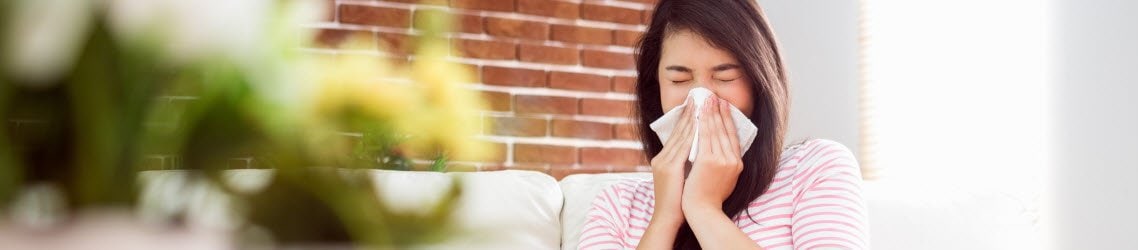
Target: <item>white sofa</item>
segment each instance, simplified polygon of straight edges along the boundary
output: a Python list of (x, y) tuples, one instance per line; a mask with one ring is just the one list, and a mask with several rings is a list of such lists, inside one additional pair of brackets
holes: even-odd
[[(544, 173), (513, 170), (504, 171), (447, 173), (368, 170), (374, 177), (375, 185), (394, 208), (409, 211), (431, 205), (451, 183), (449, 178), (462, 178), (463, 193), (454, 223), (468, 233), (456, 235), (442, 244), (432, 245), (425, 248), (497, 249), (575, 249), (584, 216), (595, 194), (611, 183), (626, 178), (651, 178), (649, 173), (593, 174), (580, 174), (568, 176), (559, 182)], [(1039, 247), (1034, 217), (1023, 201), (993, 192), (969, 191), (958, 189), (932, 188), (890, 182), (866, 182), (863, 191), (870, 212), (871, 244), (874, 249), (1035, 249)], [(141, 174), (140, 179), (144, 187), (140, 205), (145, 215), (152, 216), (185, 210), (193, 226), (222, 227), (232, 226), (228, 205), (221, 193), (211, 187), (200, 185), (182, 185), (186, 180), (185, 171), (148, 171)], [(270, 170), (231, 170), (225, 173), (229, 181), (243, 189), (254, 190), (265, 184), (272, 174)]]

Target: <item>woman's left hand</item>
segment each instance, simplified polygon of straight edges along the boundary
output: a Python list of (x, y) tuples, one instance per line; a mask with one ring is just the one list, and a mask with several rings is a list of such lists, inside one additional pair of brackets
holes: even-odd
[(721, 211), (723, 203), (733, 191), (743, 167), (737, 134), (731, 115), (728, 102), (717, 97), (711, 97), (703, 107), (699, 121), (699, 134), (698, 151), (692, 168), (685, 182), (680, 204), (685, 212), (710, 209)]

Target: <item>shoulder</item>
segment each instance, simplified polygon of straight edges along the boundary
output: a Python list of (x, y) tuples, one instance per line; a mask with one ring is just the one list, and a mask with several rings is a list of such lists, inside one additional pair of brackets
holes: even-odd
[(849, 148), (842, 144), (831, 140), (821, 139), (811, 139), (791, 146), (784, 150), (782, 156), (785, 167), (791, 167), (796, 180), (808, 180), (817, 179), (821, 177), (842, 174), (847, 174), (852, 175), (860, 179), (860, 167), (853, 153)]

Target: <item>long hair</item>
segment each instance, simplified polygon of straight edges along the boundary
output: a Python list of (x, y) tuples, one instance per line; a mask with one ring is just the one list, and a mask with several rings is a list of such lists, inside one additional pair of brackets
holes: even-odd
[[(661, 0), (656, 6), (647, 30), (639, 42), (636, 58), (636, 67), (638, 75), (636, 89), (636, 116), (640, 138), (649, 161), (661, 152), (663, 145), (657, 135), (649, 129), (649, 124), (663, 115), (664, 111), (660, 103), (660, 90), (657, 76), (664, 39), (673, 32), (687, 30), (699, 35), (715, 47), (731, 53), (739, 62), (752, 87), (753, 110), (749, 119), (758, 129), (758, 135), (742, 157), (743, 168), (733, 192), (723, 203), (722, 210), (733, 219), (743, 215), (749, 204), (768, 189), (777, 170), (787, 125), (789, 102), (787, 79), (777, 42), (762, 10), (754, 0), (705, 1)], [(689, 225), (685, 222), (677, 233), (673, 248), (682, 249), (698, 249), (699, 245)]]

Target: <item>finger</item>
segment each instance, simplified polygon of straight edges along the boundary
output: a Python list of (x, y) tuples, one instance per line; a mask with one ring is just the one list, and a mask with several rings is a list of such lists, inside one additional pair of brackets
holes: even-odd
[(685, 124), (690, 124), (696, 112), (694, 108), (697, 105), (694, 105), (694, 101), (692, 97), (688, 97), (684, 102), (686, 105), (681, 113), (679, 121), (677, 121), (677, 128)]
[(713, 137), (712, 146), (715, 147), (720, 156), (724, 157), (728, 156), (731, 152), (728, 145), (730, 143), (727, 138), (728, 134), (725, 134), (722, 123), (723, 125), (724, 120), (720, 112), (720, 106), (724, 102), (721, 98), (716, 97), (713, 105), (709, 109), (708, 114), (712, 124)]
[[(694, 105), (688, 105), (681, 109), (680, 118), (676, 122), (669, 138), (664, 144), (664, 148), (668, 148), (672, 145), (678, 142), (680, 139), (678, 135), (682, 135), (682, 128), (690, 124), (690, 114), (694, 113), (691, 107)], [(690, 103), (690, 101), (685, 101), (685, 103)], [(691, 100), (690, 96), (688, 99)]]
[[(678, 144), (672, 146), (676, 151), (674, 157), (676, 161), (686, 161), (687, 157), (690, 153), (695, 135), (697, 131), (695, 131), (695, 122), (690, 121), (695, 118), (688, 117), (682, 127), (678, 130), (680, 134), (677, 136), (679, 139)], [(689, 109), (690, 113), (695, 113), (694, 105), (690, 105), (685, 109)]]
[(735, 120), (733, 116), (731, 116), (731, 103), (724, 101), (723, 106), (719, 108), (719, 112), (727, 119), (723, 126), (727, 129), (727, 134), (731, 135), (731, 140), (732, 148), (735, 152), (735, 156), (742, 156), (742, 152), (740, 149), (741, 145), (739, 142), (739, 128), (735, 127)]
[(734, 152), (736, 156), (741, 156), (742, 152), (741, 152), (739, 139), (737, 135), (737, 129), (734, 124), (734, 120), (731, 112), (730, 103), (726, 102), (725, 100), (721, 100), (721, 104), (719, 108), (720, 109), (719, 113), (724, 120), (723, 125), (724, 130), (728, 136), (728, 139), (731, 151), (729, 152)]
[(672, 159), (682, 157), (686, 158), (690, 151), (692, 143), (694, 122), (692, 121), (694, 116), (693, 115), (696, 111), (694, 108), (693, 102), (689, 96), (688, 101), (685, 101), (689, 104), (684, 107), (680, 118), (677, 122), (677, 127), (673, 130), (673, 134), (669, 139), (669, 144), (664, 147), (670, 150), (670, 154), (667, 159)]
[(693, 146), (691, 142), (695, 140), (695, 133), (699, 133), (695, 131), (695, 123), (690, 122), (684, 126), (682, 134), (678, 136), (680, 140), (672, 148), (676, 151), (673, 151), (673, 155), (670, 156), (672, 163), (686, 163), (687, 159), (687, 155), (690, 155)]
[(718, 133), (721, 137), (719, 141), (718, 140), (721, 151), (724, 155), (729, 155), (733, 157), (737, 155), (738, 147), (733, 145), (731, 139), (735, 139), (737, 137), (727, 129), (726, 125), (733, 125), (729, 113), (725, 117), (723, 111), (727, 104), (726, 100), (719, 99), (716, 106), (714, 108), (715, 117)]

